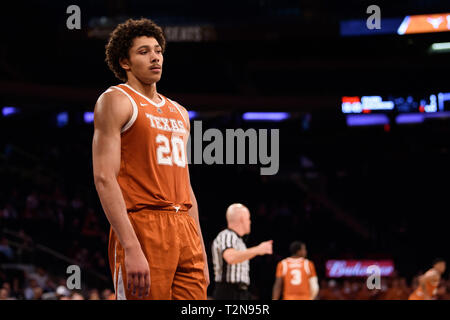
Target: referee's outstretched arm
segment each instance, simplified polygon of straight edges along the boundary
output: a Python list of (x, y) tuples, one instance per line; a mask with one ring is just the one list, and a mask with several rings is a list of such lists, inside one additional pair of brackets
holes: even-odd
[(273, 240), (269, 240), (260, 243), (259, 245), (249, 248), (245, 250), (238, 250), (231, 248), (226, 249), (223, 253), (223, 257), (226, 262), (231, 265), (241, 263), (245, 261), (253, 258), (258, 255), (272, 254), (272, 246)]

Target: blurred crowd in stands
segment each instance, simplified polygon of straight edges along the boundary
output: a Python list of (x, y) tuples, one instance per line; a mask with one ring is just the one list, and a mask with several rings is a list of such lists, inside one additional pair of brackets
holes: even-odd
[[(77, 300), (104, 300), (115, 299), (106, 255), (108, 226), (102, 212), (86, 206), (80, 193), (70, 197), (58, 187), (47, 194), (42, 187), (40, 191), (32, 189), (27, 193), (20, 189), (13, 188), (0, 208), (0, 224), (3, 228), (0, 238), (0, 299), (17, 299), (38, 300), (42, 299)], [(407, 299), (409, 295), (417, 286), (417, 275), (410, 281), (403, 277), (395, 276), (382, 279), (382, 289), (368, 290), (364, 278), (336, 279), (325, 279), (322, 263), (328, 254), (313, 252), (319, 249), (320, 245), (313, 245), (317, 239), (307, 233), (308, 224), (315, 223), (307, 212), (314, 210), (309, 203), (303, 210), (303, 217), (297, 216), (286, 202), (269, 208), (261, 203), (254, 211), (252, 233), (247, 242), (258, 242), (268, 234), (279, 235), (274, 255), (258, 257), (252, 261), (252, 285), (251, 290), (254, 299), (267, 298), (270, 293), (274, 278), (275, 264), (285, 256), (284, 250), (291, 239), (289, 235), (284, 239), (282, 233), (283, 229), (289, 234), (291, 228), (300, 230), (309, 239), (311, 256), (317, 267), (321, 279), (318, 300), (382, 300)], [(81, 290), (68, 290), (66, 281), (69, 274), (62, 274), (70, 263), (80, 266), (85, 279), (84, 272), (89, 271), (89, 283), (83, 282)], [(450, 299), (450, 280), (442, 279), (436, 299)], [(207, 248), (216, 230), (205, 229)], [(64, 256), (62, 262), (51, 254), (53, 251)], [(266, 228), (272, 228), (271, 233)]]

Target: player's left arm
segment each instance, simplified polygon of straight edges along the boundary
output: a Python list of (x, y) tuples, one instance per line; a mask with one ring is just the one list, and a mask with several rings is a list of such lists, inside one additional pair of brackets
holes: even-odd
[(317, 296), (319, 292), (319, 287), (318, 280), (316, 272), (315, 267), (312, 261), (309, 261), (310, 265), (311, 275), (310, 273), (309, 282), (311, 297), (311, 299), (314, 300)]
[[(196, 223), (199, 236), (201, 241), (204, 260), (205, 265), (204, 269), (204, 273), (207, 285), (210, 283), (209, 272), (208, 261), (207, 257), (203, 238), (200, 224), (199, 220), (198, 207), (197, 201), (190, 181), (190, 175), (188, 169), (189, 182), (190, 194), (190, 198), (192, 203), (192, 207), (188, 210), (189, 215), (193, 218)], [(186, 153), (187, 155), (187, 143), (190, 132), (190, 128), (189, 115), (186, 109), (177, 103), (180, 111), (182, 113), (187, 124), (187, 133), (185, 143)]]
[(273, 286), (272, 293), (272, 300), (280, 300), (283, 289), (283, 280), (285, 275), (285, 271), (283, 269), (283, 261), (281, 261), (277, 264), (276, 271), (276, 275), (275, 273), (276, 278)]

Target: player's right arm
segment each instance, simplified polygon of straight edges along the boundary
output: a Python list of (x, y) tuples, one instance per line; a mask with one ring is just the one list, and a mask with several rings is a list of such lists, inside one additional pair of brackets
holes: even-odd
[(428, 271), (429, 272), (427, 272), (419, 278), (419, 285), (421, 288), (424, 295), (424, 299), (427, 300), (431, 300), (432, 298), (426, 289), (426, 283), (434, 280), (438, 277), (436, 273)]
[(276, 271), (276, 278), (273, 286), (272, 295), (272, 299), (274, 300), (278, 300), (280, 299), (283, 288), (283, 281), (285, 274), (286, 270), (283, 270), (283, 263), (285, 267), (286, 265), (285, 261), (281, 261), (277, 264)]
[(272, 254), (272, 246), (273, 240), (269, 240), (261, 243), (257, 246), (252, 247), (245, 250), (238, 250), (231, 248), (226, 249), (223, 253), (223, 257), (225, 261), (229, 264), (237, 264), (253, 258), (258, 255)]
[(283, 287), (283, 277), (276, 277), (273, 287), (272, 294), (272, 300), (278, 300), (280, 299)]
[(102, 95), (97, 102), (94, 112), (94, 132), (92, 148), (93, 156), (93, 168), (94, 182), (104, 211), (125, 252), (125, 266), (128, 289), (133, 288), (132, 293), (139, 292), (139, 296), (148, 295), (150, 284), (150, 275), (149, 266), (133, 228), (128, 217), (125, 202), (117, 178), (120, 169), (121, 153), (121, 129), (131, 117), (132, 113), (131, 103), (127, 97), (115, 89)]

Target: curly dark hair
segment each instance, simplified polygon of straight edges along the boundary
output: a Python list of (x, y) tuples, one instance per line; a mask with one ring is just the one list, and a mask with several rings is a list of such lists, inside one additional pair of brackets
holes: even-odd
[(305, 246), (305, 243), (304, 243), (300, 241), (295, 241), (290, 244), (290, 252), (293, 256), (294, 255)]
[(132, 46), (134, 38), (142, 36), (154, 37), (158, 42), (164, 52), (166, 44), (165, 38), (161, 27), (160, 27), (151, 20), (144, 18), (137, 20), (129, 19), (123, 23), (119, 24), (113, 31), (110, 36), (108, 43), (106, 46), (106, 56), (105, 60), (107, 63), (109, 68), (117, 78), (123, 81), (127, 81), (126, 71), (122, 68), (119, 62), (121, 58), (129, 58), (129, 50)]

